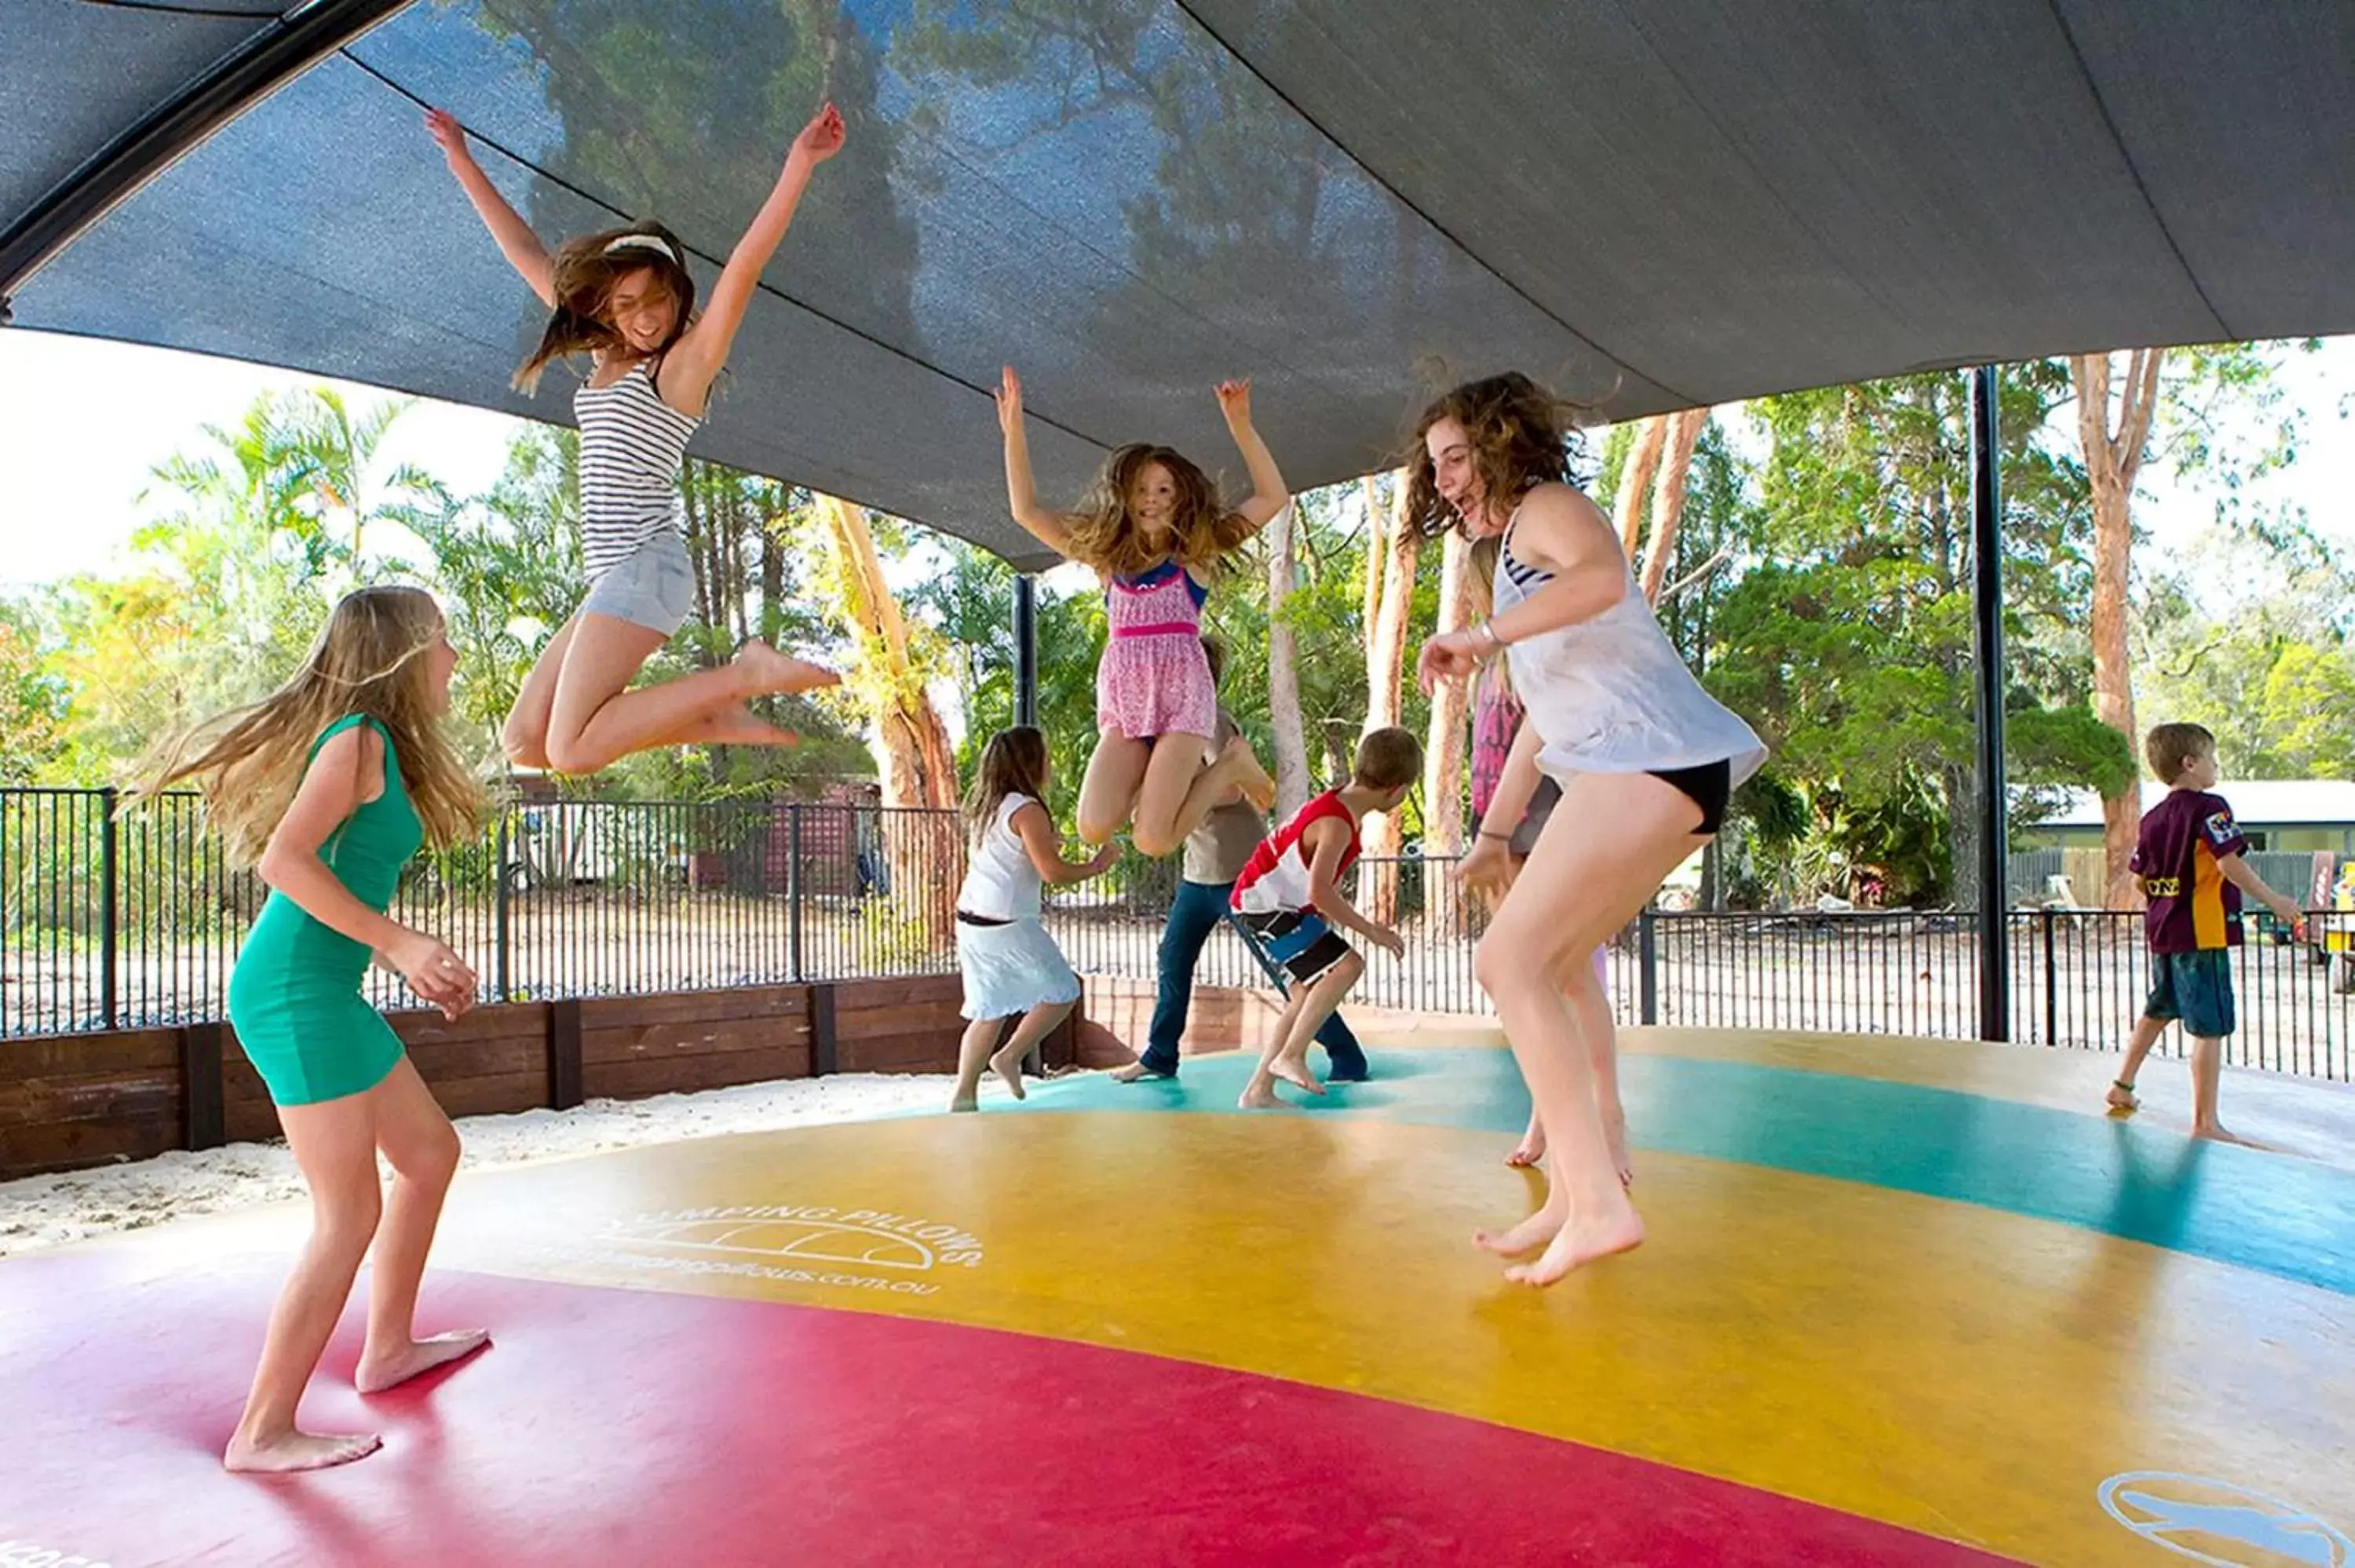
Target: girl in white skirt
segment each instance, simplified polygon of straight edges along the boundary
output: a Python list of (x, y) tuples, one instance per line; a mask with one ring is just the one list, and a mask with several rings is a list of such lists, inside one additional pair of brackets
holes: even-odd
[[(1000, 731), (987, 742), (965, 808), (973, 841), (972, 859), (958, 899), (956, 937), (968, 1024), (963, 1035), (953, 1112), (975, 1110), (984, 1064), (1000, 1075), (1017, 1099), (1024, 1097), (1020, 1062), (1065, 1018), (1081, 996), (1081, 981), (1041, 924), (1041, 886), (1079, 882), (1099, 874), (1118, 857), (1118, 845), (1108, 843), (1083, 863), (1064, 861), (1045, 800), (1050, 782), (1050, 758), (1041, 731), (1025, 725)], [(1002, 1045), (991, 1051), (1006, 1018), (1019, 1014), (1019, 1022)]]

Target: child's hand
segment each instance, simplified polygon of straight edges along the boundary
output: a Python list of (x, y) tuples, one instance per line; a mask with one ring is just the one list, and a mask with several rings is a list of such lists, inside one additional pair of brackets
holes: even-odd
[(1376, 946), (1390, 953), (1393, 958), (1403, 958), (1405, 945), (1402, 937), (1395, 928), (1389, 927), (1377, 927), (1368, 938)]
[(446, 1018), (454, 1020), (471, 1006), (477, 982), (474, 973), (454, 951), (435, 938), (410, 929), (385, 948), (385, 955), (404, 978), (412, 992), (442, 1012)]
[(1122, 853), (1121, 845), (1115, 841), (1103, 844), (1088, 863), (1090, 876), (1099, 875), (1112, 868), (1118, 861)]
[(1251, 381), (1247, 378), (1220, 382), (1214, 389), (1223, 415), (1231, 426), (1248, 425), (1251, 421)]
[(1487, 833), (1481, 833), (1476, 839), (1475, 845), (1455, 868), (1455, 875), (1465, 885), (1489, 894), (1499, 900), (1509, 890), (1518, 872), (1506, 841)]
[(1019, 432), (1023, 416), (1022, 388), (1018, 377), (1010, 366), (1002, 367), (1001, 382), (995, 394), (999, 423), (1003, 434), (1009, 437)]
[(797, 158), (813, 166), (830, 158), (841, 150), (847, 139), (847, 130), (839, 111), (832, 102), (826, 103), (794, 139), (788, 159)]
[(1433, 637), (1423, 646), (1418, 662), (1418, 682), (1424, 694), (1430, 694), (1440, 682), (1469, 676), (1479, 668), (1483, 649), (1480, 640), (1465, 631), (1452, 631)]
[(447, 111), (438, 108), (428, 109), (425, 122), (430, 134), (453, 166), (472, 161), (464, 127)]

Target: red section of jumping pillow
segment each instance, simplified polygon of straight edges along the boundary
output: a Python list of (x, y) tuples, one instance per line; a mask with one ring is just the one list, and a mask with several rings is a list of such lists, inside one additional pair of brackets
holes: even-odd
[(216, 1459), (240, 1403), (280, 1266), (245, 1259), (197, 1277), (141, 1280), (101, 1249), (0, 1266), (0, 1536), (108, 1563), (499, 1565), (542, 1563), (1124, 1563), (1966, 1564), (2003, 1561), (1878, 1522), (1637, 1459), (1380, 1400), (1124, 1351), (951, 1325), (794, 1307), (444, 1273), (428, 1277), (429, 1327), (490, 1326), (495, 1348), (457, 1369), (368, 1401), (349, 1389), (361, 1312), (356, 1301), (304, 1414), (313, 1430), (380, 1430), (384, 1451), (336, 1472), (267, 1479), (225, 1476)]

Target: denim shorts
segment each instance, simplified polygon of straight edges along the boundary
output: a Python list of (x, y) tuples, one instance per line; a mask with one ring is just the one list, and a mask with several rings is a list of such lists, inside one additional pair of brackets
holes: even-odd
[(596, 579), (581, 608), (581, 612), (613, 617), (671, 637), (686, 622), (693, 608), (694, 576), (683, 536), (675, 529), (666, 527)]
[(2188, 1033), (2195, 1038), (2224, 1038), (2235, 1033), (2236, 1018), (2229, 948), (2211, 948), (2190, 953), (2152, 954), (2154, 983), (2145, 1008), (2145, 1016), (2158, 1022), (2180, 1022)]

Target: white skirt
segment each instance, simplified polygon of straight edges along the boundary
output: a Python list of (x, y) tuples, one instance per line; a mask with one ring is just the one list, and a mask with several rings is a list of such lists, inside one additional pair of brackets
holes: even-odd
[(969, 1021), (1001, 1018), (1025, 1012), (1040, 1004), (1073, 1002), (1082, 995), (1081, 981), (1037, 916), (1028, 916), (1000, 926), (977, 926), (960, 920), (956, 926), (956, 946), (964, 983), (963, 1016)]

